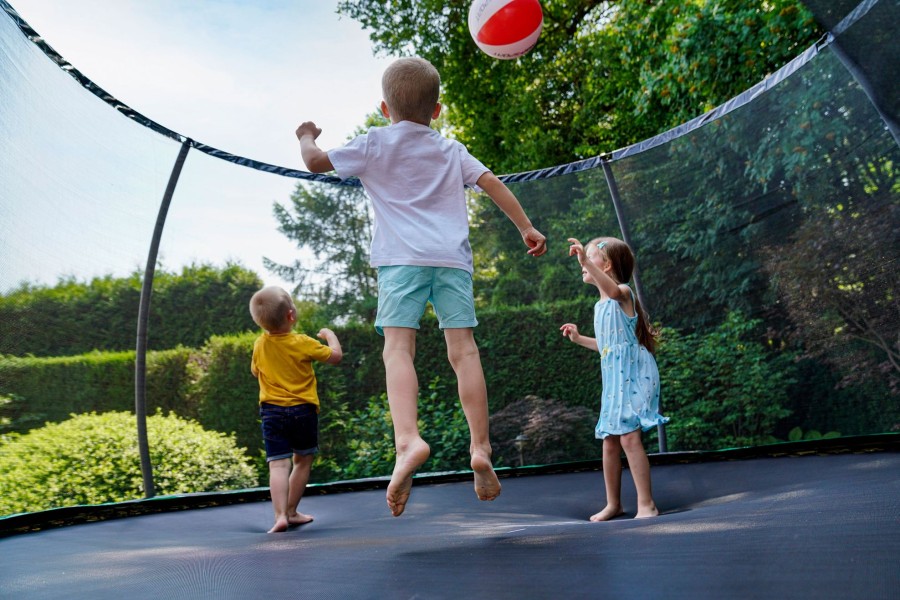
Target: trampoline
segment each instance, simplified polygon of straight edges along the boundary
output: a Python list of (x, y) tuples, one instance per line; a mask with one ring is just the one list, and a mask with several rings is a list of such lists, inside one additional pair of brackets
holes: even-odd
[(809, 443), (752, 452), (654, 455), (653, 486), (662, 515), (655, 519), (633, 520), (634, 490), (627, 473), (622, 477), (626, 516), (603, 524), (586, 521), (604, 499), (602, 476), (593, 465), (580, 465), (581, 471), (513, 469), (502, 473), (503, 492), (496, 502), (478, 502), (468, 481), (452, 475), (418, 479), (405, 515), (394, 519), (385, 507), (383, 481), (362, 482), (371, 489), (341, 493), (321, 493), (329, 487), (312, 488), (300, 506), (316, 520), (282, 534), (265, 534), (272, 518), (269, 502), (251, 502), (109, 520), (8, 536), (0, 542), (3, 557), (0, 596), (8, 598), (385, 598), (598, 598), (630, 595), (645, 598), (866, 598), (892, 598), (900, 587), (900, 458), (896, 436), (887, 435), (853, 446), (846, 438), (829, 450)]
[[(634, 520), (635, 490), (629, 474), (623, 476), (624, 517), (605, 523), (588, 522), (606, 498), (599, 460), (500, 470), (504, 493), (494, 502), (478, 502), (468, 472), (418, 476), (405, 515), (393, 519), (384, 502), (385, 478), (310, 486), (300, 507), (316, 521), (281, 534), (265, 534), (273, 519), (266, 488), (169, 496), (105, 505), (67, 507), (0, 518), (0, 598), (33, 599), (286, 598), (347, 599), (664, 598), (668, 599), (797, 598), (883, 599), (900, 597), (900, 433), (887, 416), (875, 424), (860, 417), (839, 438), (706, 452), (666, 452), (651, 455), (654, 498), (662, 514), (656, 519)], [(747, 279), (750, 313), (788, 319), (767, 280), (794, 281), (793, 265), (816, 275), (825, 261), (783, 251), (798, 232), (814, 240), (831, 234), (816, 227), (833, 224), (830, 206), (851, 206), (867, 225), (840, 238), (865, 268), (864, 297), (884, 302), (872, 309), (877, 336), (896, 330), (896, 247), (882, 241), (896, 238), (896, 169), (898, 149), (894, 2), (870, 0), (834, 3), (811, 1), (830, 34), (767, 79), (715, 109), (668, 132), (612, 153), (538, 171), (503, 176), (522, 198), (565, 220), (587, 206), (591, 216), (578, 226), (627, 231), (629, 223), (647, 261), (644, 283), (661, 308), (706, 325), (695, 295), (682, 293), (695, 276), (728, 275), (750, 266), (759, 277)], [(2, 137), (0, 189), (30, 201), (17, 204), (16, 218), (0, 219), (0, 240), (20, 240), (19, 231), (45, 231), (39, 245), (10, 244), (4, 256), (29, 273), (45, 261), (63, 270), (86, 257), (107, 268), (121, 257), (148, 255), (141, 298), (149, 298), (165, 215), (189, 150), (180, 197), (192, 199), (260, 186), (277, 174), (272, 197), (286, 197), (298, 179), (305, 184), (354, 185), (228, 153), (168, 129), (116, 100), (56, 53), (4, 0), (0, 0), (0, 84), (18, 86), (7, 110), (0, 110), (0, 129), (29, 134)], [(832, 384), (804, 388), (795, 426), (800, 435), (875, 405), (895, 409), (895, 398), (872, 383), (881, 371), (872, 366), (847, 381), (863, 391), (831, 399)], [(674, 255), (657, 233), (678, 230), (704, 201), (724, 215), (708, 225), (722, 234), (714, 255), (738, 261), (712, 262)], [(134, 406), (140, 423), (144, 418), (148, 313), (141, 299)], [(840, 360), (855, 349), (835, 336), (831, 321), (817, 320), (829, 305), (813, 303), (808, 322), (829, 325), (808, 335)], [(550, 385), (576, 379), (535, 369), (533, 385), (516, 384), (549, 399), (573, 393)], [(19, 177), (15, 161), (40, 155), (45, 177)], [(42, 217), (53, 212), (57, 196), (67, 199), (61, 224), (50, 230)], [(110, 181), (97, 175), (106, 155), (124, 161)], [(847, 186), (869, 187), (881, 167), (885, 190), (848, 195)], [(153, 490), (145, 435), (141, 447), (145, 490)], [(242, 199), (229, 209), (249, 220), (260, 208)], [(755, 178), (748, 166), (771, 159), (775, 175)], [(82, 230), (101, 232), (87, 249), (71, 240)], [(215, 189), (201, 189), (199, 177), (209, 172), (219, 176)], [(809, 156), (797, 170), (783, 166), (801, 154)], [(169, 243), (188, 245), (192, 236), (183, 232)], [(74, 138), (81, 144), (75, 157), (65, 143)], [(795, 256), (792, 266), (779, 263), (780, 256)], [(93, 224), (108, 213), (119, 220)], [(15, 283), (2, 270), (0, 283)], [(811, 114), (817, 121), (808, 141)]]

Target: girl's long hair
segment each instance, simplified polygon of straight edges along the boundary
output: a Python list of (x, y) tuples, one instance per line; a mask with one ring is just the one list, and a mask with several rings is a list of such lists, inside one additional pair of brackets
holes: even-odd
[[(605, 253), (612, 267), (613, 277), (617, 283), (623, 283), (628, 284), (632, 277), (635, 264), (635, 257), (631, 249), (624, 241), (611, 237), (601, 237), (591, 240), (590, 244), (597, 244), (601, 242), (606, 242), (600, 250)], [(638, 317), (635, 329), (635, 333), (638, 340), (651, 354), (655, 354), (658, 331), (652, 326), (648, 315), (644, 310), (636, 294), (633, 294), (635, 313)]]

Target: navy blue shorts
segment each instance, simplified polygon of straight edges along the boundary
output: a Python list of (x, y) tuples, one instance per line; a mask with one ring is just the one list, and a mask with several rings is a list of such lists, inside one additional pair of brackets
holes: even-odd
[(261, 427), (265, 445), (267, 462), (291, 457), (295, 454), (302, 455), (309, 455), (318, 453), (318, 416), (315, 405), (306, 403), (287, 407), (262, 402), (260, 406)]

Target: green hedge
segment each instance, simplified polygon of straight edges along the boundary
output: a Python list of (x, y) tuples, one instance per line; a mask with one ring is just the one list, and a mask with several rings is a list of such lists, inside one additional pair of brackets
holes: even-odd
[[(0, 395), (10, 399), (5, 406), (0, 406), (0, 416), (8, 422), (0, 431), (23, 433), (46, 422), (58, 422), (68, 419), (71, 414), (114, 411), (134, 410), (135, 382), (135, 352), (94, 353), (70, 357), (46, 358), (0, 356)], [(149, 352), (147, 358), (147, 409), (150, 414), (160, 410), (191, 418), (198, 416), (190, 391), (196, 371), (190, 363), (193, 351), (186, 348), (177, 348), (172, 350)]]
[[(76, 355), (92, 351), (126, 351), (135, 348), (135, 335), (143, 273), (136, 272), (127, 278), (101, 277), (83, 283), (73, 279), (61, 281), (52, 287), (25, 285), (0, 297), (0, 354), (23, 356), (31, 355), (47, 357)], [(203, 264), (186, 266), (179, 274), (158, 270), (155, 275), (149, 314), (149, 348), (156, 351), (181, 346), (200, 347), (211, 336), (251, 330), (255, 327), (247, 308), (251, 295), (263, 285), (258, 275), (236, 264), (228, 264), (221, 268)]]
[[(809, 389), (809, 367), (798, 371), (793, 353), (771, 344), (759, 322), (734, 314), (728, 315), (718, 327), (700, 334), (666, 330), (657, 358), (662, 378), (662, 412), (671, 418), (668, 450), (709, 449), (786, 439), (791, 428), (857, 434), (855, 427), (868, 426), (867, 434), (889, 430), (896, 421), (897, 406), (875, 389), (864, 404), (856, 402), (852, 427), (841, 404), (856, 397), (832, 388), (830, 395)], [(481, 311), (476, 336), (481, 352), (492, 414), (527, 415), (529, 420), (552, 419), (550, 407), (559, 413), (561, 406), (580, 415), (592, 426), (598, 413), (601, 387), (599, 355), (569, 342), (558, 332), (562, 322), (576, 322), (585, 334), (592, 334), (592, 298), (549, 305)], [(233, 336), (212, 337), (203, 348), (148, 352), (148, 413), (160, 410), (196, 420), (206, 429), (233, 434), (264, 476), (257, 410), (258, 385), (249, 368), (255, 332)], [(80, 412), (133, 411), (133, 351), (46, 359), (0, 356), (0, 432), (25, 432), (46, 422), (58, 422)], [(328, 463), (314, 478), (360, 472), (350, 464), (361, 448), (352, 444), (383, 437), (381, 429), (364, 425), (373, 418), (383, 418), (384, 370), (381, 355), (384, 341), (368, 326), (335, 327), (346, 355), (341, 365), (316, 365), (321, 403), (320, 465)], [(416, 365), (422, 394), (422, 414), (428, 414), (428, 402), (446, 403), (456, 398), (456, 380), (447, 360), (444, 339), (433, 316), (426, 316), (417, 339)], [(500, 419), (494, 441), (509, 465), (519, 458), (509, 443), (522, 430), (513, 415), (504, 425)], [(546, 442), (546, 449), (531, 448), (530, 461), (558, 460), (552, 454), (553, 442)], [(569, 450), (580, 458), (588, 457), (591, 446), (573, 442)], [(655, 432), (646, 435), (647, 448), (656, 449)], [(589, 426), (572, 430), (572, 435), (591, 435)], [(437, 380), (442, 389), (436, 396), (432, 387)], [(456, 437), (439, 435), (442, 444)]]

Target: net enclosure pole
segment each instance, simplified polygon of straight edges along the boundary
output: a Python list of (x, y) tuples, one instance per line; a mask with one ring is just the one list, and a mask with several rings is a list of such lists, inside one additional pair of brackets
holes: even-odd
[[(610, 192), (612, 201), (623, 240), (630, 248), (635, 249), (635, 247), (631, 241), (627, 220), (624, 213), (618, 187), (610, 166), (609, 156), (603, 156), (600, 161)], [(643, 297), (640, 276), (639, 262), (636, 259), (634, 268), (633, 277), (636, 295), (642, 306), (646, 308), (648, 305)], [(658, 435), (659, 451), (663, 453), (667, 452), (667, 446), (665, 428), (665, 424), (659, 424), (657, 427)]]
[(148, 338), (149, 309), (158, 251), (162, 233), (171, 200), (191, 143), (191, 139), (184, 139), (174, 165), (160, 206), (149, 249), (141, 291), (137, 327), (135, 370), (135, 410), (139, 451), (145, 498), (155, 497), (155, 489), (147, 435), (146, 412), (146, 357)]

